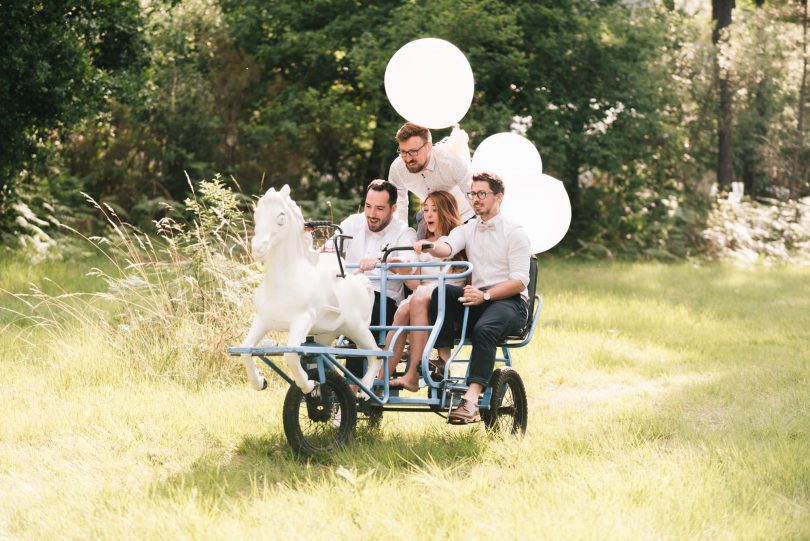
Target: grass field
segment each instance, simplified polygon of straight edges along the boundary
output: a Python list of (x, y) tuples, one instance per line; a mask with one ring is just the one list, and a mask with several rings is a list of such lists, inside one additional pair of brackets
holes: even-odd
[[(104, 339), (83, 322), (64, 323), (59, 334), (37, 329), (18, 340), (19, 322), (5, 329), (0, 345), (0, 539), (483, 539), (516, 537), (566, 539), (810, 539), (810, 268), (791, 267), (746, 269), (720, 265), (541, 262), (540, 290), (546, 302), (534, 344), (519, 351), (516, 364), (529, 392), (529, 428), (524, 439), (491, 440), (481, 427), (450, 427), (435, 415), (386, 413), (380, 434), (361, 434), (353, 445), (320, 462), (301, 462), (291, 454), (280, 426), (284, 389), (278, 380), (265, 392), (250, 391), (237, 364), (223, 353), (221, 362), (235, 364), (229, 376), (196, 381), (145, 373), (106, 350)], [(94, 284), (81, 271), (95, 262), (30, 267), (16, 260), (0, 261), (0, 288), (15, 291), (48, 275), (69, 290), (90, 290)], [(0, 305), (19, 309), (18, 301), (0, 292)], [(0, 314), (0, 326), (12, 320)]]

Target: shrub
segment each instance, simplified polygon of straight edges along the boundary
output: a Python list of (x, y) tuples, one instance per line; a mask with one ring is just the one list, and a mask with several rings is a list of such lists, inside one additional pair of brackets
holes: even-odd
[(810, 265), (810, 197), (784, 202), (771, 199), (764, 199), (759, 201), (743, 200), (732, 196), (718, 198), (709, 217), (706, 229), (703, 234), (707, 242), (707, 252), (709, 256), (721, 259), (733, 259), (746, 263), (762, 262), (769, 264), (780, 262), (790, 262)]

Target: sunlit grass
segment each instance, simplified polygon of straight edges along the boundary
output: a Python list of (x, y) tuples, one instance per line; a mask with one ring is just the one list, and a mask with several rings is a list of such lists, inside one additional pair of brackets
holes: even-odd
[[(0, 336), (0, 502), (0, 538), (45, 539), (301, 538), (474, 539), (525, 536), (558, 539), (797, 539), (810, 537), (810, 313), (810, 269), (795, 267), (742, 269), (731, 266), (542, 262), (540, 285), (546, 306), (533, 345), (518, 352), (516, 366), (528, 386), (529, 430), (523, 439), (491, 440), (480, 427), (452, 428), (435, 415), (386, 413), (380, 433), (360, 433), (354, 444), (317, 463), (294, 458), (282, 434), (281, 406), (286, 389), (273, 377), (273, 387), (258, 394), (239, 379), (175, 377), (151, 370), (105, 350), (106, 339), (82, 321), (64, 322), (60, 336), (41, 330), (29, 335), (30, 346)], [(14, 290), (41, 276), (57, 276), (67, 291), (92, 289), (79, 263), (25, 269), (33, 278), (12, 278), (16, 273), (0, 273), (0, 288)], [(173, 361), (178, 349), (193, 347), (194, 334), (174, 333), (185, 341), (146, 354)], [(223, 365), (237, 362), (222, 353)]]

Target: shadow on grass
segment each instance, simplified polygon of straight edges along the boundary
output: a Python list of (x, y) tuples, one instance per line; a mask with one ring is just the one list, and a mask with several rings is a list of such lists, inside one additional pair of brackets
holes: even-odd
[(215, 500), (259, 496), (267, 490), (311, 489), (317, 486), (331, 486), (338, 482), (345, 481), (354, 484), (355, 480), (368, 478), (396, 482), (404, 477), (429, 471), (456, 472), (472, 467), (488, 447), (489, 441), (483, 426), (470, 427), (459, 429), (437, 428), (408, 433), (388, 432), (384, 429), (371, 431), (359, 427), (351, 444), (326, 456), (316, 458), (296, 456), (281, 432), (259, 436), (246, 436), (231, 453), (213, 453), (201, 456), (184, 472), (171, 476), (154, 488), (154, 494), (172, 499), (199, 498)]

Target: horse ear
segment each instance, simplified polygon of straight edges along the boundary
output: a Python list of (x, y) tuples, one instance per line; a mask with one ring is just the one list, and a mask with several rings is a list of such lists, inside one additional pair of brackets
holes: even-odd
[(290, 188), (288, 184), (285, 184), (281, 189), (279, 193), (283, 196), (289, 196), (290, 192)]

